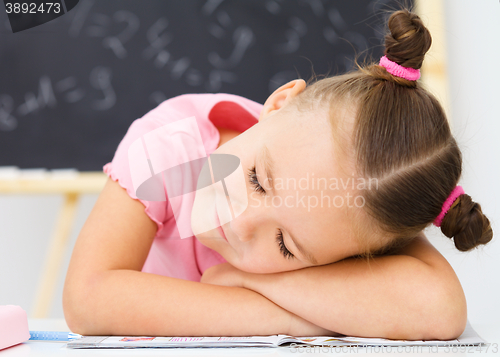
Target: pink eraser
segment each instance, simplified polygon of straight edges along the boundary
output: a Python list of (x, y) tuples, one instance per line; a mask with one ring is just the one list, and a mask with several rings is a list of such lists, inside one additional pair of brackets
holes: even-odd
[(28, 324), (27, 314), (20, 306), (10, 305), (2, 305), (0, 308), (0, 350), (4, 349), (23, 342), (29, 340), (30, 336)]

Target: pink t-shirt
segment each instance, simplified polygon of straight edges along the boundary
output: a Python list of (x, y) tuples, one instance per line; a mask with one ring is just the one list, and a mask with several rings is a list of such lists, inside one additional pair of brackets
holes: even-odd
[[(215, 251), (203, 245), (193, 236), (182, 239), (170, 237), (178, 236), (175, 219), (171, 205), (164, 201), (149, 201), (138, 199), (135, 193), (129, 163), (128, 149), (132, 143), (145, 134), (172, 122), (194, 116), (199, 129), (202, 141), (207, 155), (211, 154), (218, 146), (220, 139), (219, 133), (215, 126), (231, 129), (243, 132), (258, 122), (262, 105), (242, 97), (228, 94), (186, 94), (165, 101), (142, 117), (133, 122), (119, 145), (111, 162), (103, 166), (103, 170), (110, 178), (119, 183), (121, 187), (125, 188), (130, 197), (138, 200), (144, 204), (146, 213), (153, 221), (157, 223), (158, 229), (148, 256), (144, 265), (142, 271), (186, 280), (199, 281), (204, 271), (214, 265), (227, 261)], [(172, 155), (166, 152), (159, 155)]]

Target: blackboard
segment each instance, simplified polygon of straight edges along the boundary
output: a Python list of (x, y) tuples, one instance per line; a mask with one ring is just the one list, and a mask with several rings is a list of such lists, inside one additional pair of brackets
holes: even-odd
[(273, 90), (288, 81), (297, 78), (309, 79), (312, 74), (336, 74), (352, 69), (355, 56), (378, 58), (382, 55), (386, 20), (390, 10), (399, 9), (398, 1), (381, 0), (150, 0), (80, 0), (77, 6), (65, 15), (45, 24), (17, 33), (12, 33), (3, 4), (0, 5), (0, 166), (14, 165), (23, 168), (75, 168), (81, 171), (100, 171), (105, 163), (109, 162), (132, 121), (142, 116), (167, 98), (186, 93), (224, 92), (240, 95), (262, 103)]

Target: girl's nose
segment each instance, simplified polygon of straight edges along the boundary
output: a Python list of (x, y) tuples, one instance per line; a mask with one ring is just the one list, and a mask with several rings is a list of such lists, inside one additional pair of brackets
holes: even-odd
[(250, 241), (254, 237), (255, 233), (255, 228), (253, 224), (252, 225), (252, 220), (249, 216), (246, 211), (239, 216), (234, 219), (230, 222), (230, 226), (233, 233), (237, 236), (240, 241), (245, 242)]
[(238, 237), (240, 241), (245, 242), (249, 241), (255, 238), (264, 228), (268, 219), (264, 210), (248, 205), (244, 212), (235, 218), (230, 222), (230, 226), (233, 233)]

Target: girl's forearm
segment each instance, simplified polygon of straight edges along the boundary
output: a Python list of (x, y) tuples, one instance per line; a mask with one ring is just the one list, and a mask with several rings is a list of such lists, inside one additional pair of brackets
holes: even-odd
[(244, 288), (217, 286), (128, 270), (111, 270), (95, 274), (89, 284), (67, 285), (63, 301), (66, 318), (71, 329), (75, 332), (86, 335), (126, 335), (179, 336), (239, 336), (284, 334), (288, 333), (293, 314), (278, 306), (258, 293)]
[(455, 339), (463, 330), (466, 313), (461, 302), (453, 289), (448, 289), (434, 269), (430, 266), (410, 256), (398, 255), (373, 258), (369, 263), (365, 260), (352, 258), (328, 265), (312, 267), (293, 271), (271, 274), (245, 274), (243, 285), (265, 296), (280, 306), (319, 326), (342, 334), (359, 336), (398, 339)]

